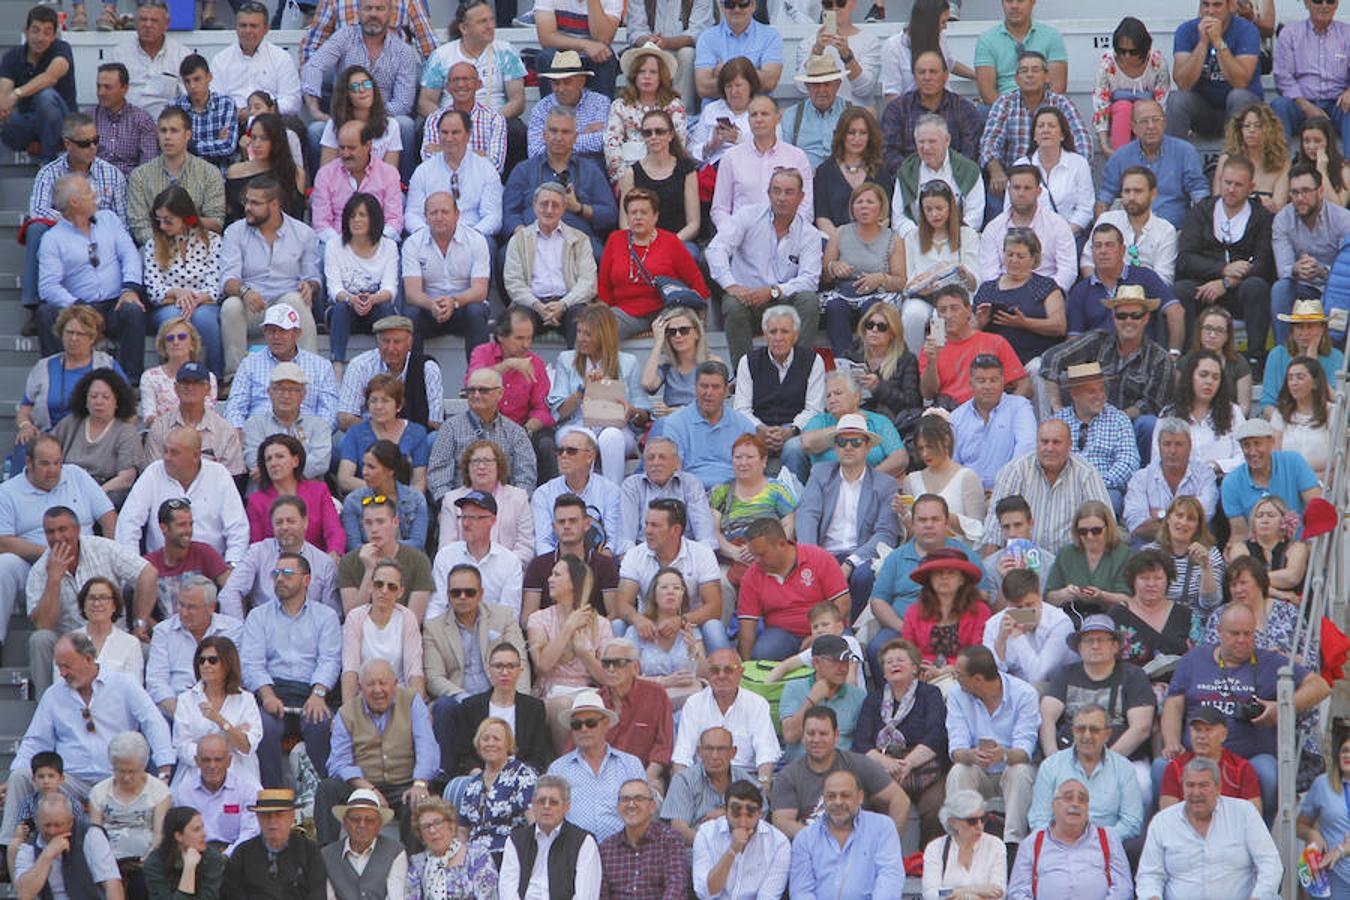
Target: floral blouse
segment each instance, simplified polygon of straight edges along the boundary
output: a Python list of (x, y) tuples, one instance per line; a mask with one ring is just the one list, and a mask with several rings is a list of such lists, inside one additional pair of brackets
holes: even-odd
[[(145, 369), (140, 379), (140, 396), (138, 414), (142, 423), (151, 418), (166, 415), (179, 407), (179, 401), (175, 388), (175, 378), (169, 375), (162, 365)], [(209, 377), (210, 387), (205, 401), (206, 409), (215, 410), (218, 391), (216, 376), (212, 372)]]
[(168, 289), (179, 288), (205, 292), (214, 297), (218, 295), (221, 237), (213, 232), (207, 232), (207, 243), (192, 238), (186, 241), (186, 253), (174, 255), (173, 260), (167, 270), (162, 270), (157, 260), (154, 241), (148, 242), (142, 247), (144, 287), (151, 306), (162, 306)]
[(1197, 619), (1190, 607), (1183, 603), (1174, 603), (1161, 632), (1156, 630), (1132, 611), (1124, 604), (1113, 606), (1109, 614), (1123, 633), (1123, 639), (1120, 654), (1122, 660), (1143, 667), (1159, 655), (1184, 655), (1199, 638)]
[(498, 875), (490, 854), (485, 850), (470, 844), (462, 864), (448, 868), (444, 858), (431, 858), (426, 851), (415, 855), (409, 862), (406, 883), (407, 900), (495, 900), (498, 896)]
[(1093, 114), (1092, 119), (1095, 130), (1104, 134), (1109, 132), (1111, 119), (1110, 110), (1113, 96), (1116, 91), (1131, 91), (1151, 94), (1153, 99), (1162, 103), (1167, 95), (1171, 81), (1168, 64), (1161, 51), (1154, 47), (1150, 53), (1144, 72), (1139, 78), (1131, 78), (1118, 68), (1113, 51), (1108, 49), (1101, 57), (1092, 94)]
[(506, 840), (514, 829), (526, 824), (526, 812), (529, 808), (538, 775), (528, 765), (513, 757), (508, 760), (490, 788), (486, 787), (480, 774), (471, 778), (460, 800), (458, 810), (461, 822), (469, 831), (470, 847), (493, 853), (503, 852)]
[(607, 173), (611, 183), (616, 182), (626, 165), (623, 150), (625, 143), (634, 142), (643, 146), (639, 159), (646, 156), (646, 148), (640, 134), (641, 122), (644, 115), (652, 109), (664, 109), (671, 117), (676, 134), (683, 139), (686, 129), (686, 116), (684, 103), (678, 96), (664, 107), (632, 105), (620, 98), (611, 104), (604, 140), (604, 154)]

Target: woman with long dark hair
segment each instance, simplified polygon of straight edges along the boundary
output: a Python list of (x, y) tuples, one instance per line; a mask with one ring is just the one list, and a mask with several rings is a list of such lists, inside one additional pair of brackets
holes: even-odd
[(393, 116), (388, 115), (379, 85), (367, 68), (355, 64), (344, 70), (334, 81), (329, 120), (324, 126), (320, 140), (320, 166), (337, 158), (338, 132), (347, 121), (355, 120), (372, 125), (376, 136), (371, 143), (371, 158), (381, 159), (397, 169), (403, 148), (400, 126)]
[(1350, 197), (1350, 176), (1338, 136), (1330, 119), (1324, 116), (1306, 118), (1298, 130), (1296, 150), (1292, 165), (1303, 163), (1313, 165), (1322, 176), (1326, 199), (1344, 207)]
[[(1220, 473), (1229, 470), (1242, 462), (1241, 450), (1234, 436), (1236, 428), (1245, 421), (1245, 416), (1233, 400), (1231, 384), (1224, 376), (1222, 359), (1215, 351), (1200, 350), (1189, 354), (1182, 360), (1173, 402), (1163, 409), (1160, 417), (1175, 416), (1190, 425), (1191, 439), (1191, 458), (1211, 465)], [(1156, 429), (1152, 440), (1154, 459), (1158, 452), (1158, 435)]]
[(1095, 193), (1089, 160), (1075, 145), (1073, 134), (1064, 113), (1056, 107), (1046, 106), (1035, 111), (1032, 122), (1032, 141), (1025, 155), (1016, 160), (1015, 165), (1028, 164), (1038, 169), (1042, 177), (1042, 187), (1038, 204), (1059, 214), (1069, 223), (1076, 238), (1082, 241), (1094, 218)]
[[(159, 328), (179, 316), (190, 321), (205, 352), (205, 362), (215, 377), (223, 376), (224, 356), (219, 323), (220, 307), (218, 303), (221, 236), (203, 227), (192, 196), (179, 185), (170, 185), (153, 200), (151, 223), (153, 239), (142, 247), (143, 269), (147, 306), (154, 327)], [(154, 384), (153, 368), (148, 368), (142, 376), (142, 394), (148, 376)]]
[(226, 224), (243, 218), (243, 195), (249, 180), (260, 174), (270, 174), (277, 180), (281, 193), (280, 198), (282, 211), (293, 218), (303, 220), (305, 213), (305, 200), (303, 192), (306, 186), (303, 160), (298, 162), (293, 155), (286, 127), (279, 114), (267, 113), (255, 117), (248, 128), (247, 159), (231, 165), (225, 174), (226, 202)]
[(270, 512), (272, 501), (282, 495), (297, 496), (305, 502), (309, 513), (306, 540), (337, 558), (346, 551), (346, 537), (331, 494), (324, 480), (304, 478), (306, 455), (305, 447), (295, 438), (284, 434), (275, 434), (266, 438), (259, 446), (256, 459), (259, 487), (248, 499), (246, 510), (250, 524), (251, 540), (256, 541), (273, 536)]
[(916, 357), (922, 348), (928, 323), (933, 314), (933, 306), (924, 299), (946, 284), (959, 283), (969, 292), (974, 292), (978, 285), (980, 235), (964, 223), (961, 203), (945, 180), (935, 179), (925, 183), (919, 191), (919, 227), (905, 237), (906, 266), (911, 274), (905, 292), (907, 296), (901, 308), (907, 347)]
[[(658, 107), (643, 114), (639, 133), (646, 149), (644, 157), (625, 166), (617, 178), (618, 195), (623, 199), (634, 187), (649, 190), (657, 196), (660, 204), (656, 227), (675, 234), (685, 245), (694, 259), (698, 260), (699, 250), (694, 241), (701, 227), (697, 166), (685, 150), (682, 132), (671, 113)], [(621, 204), (619, 228), (628, 228), (626, 209)]]
[[(1187, 356), (1202, 350), (1214, 351), (1222, 361), (1224, 376), (1229, 385), (1232, 398), (1245, 416), (1250, 408), (1252, 396), (1252, 375), (1250, 365), (1242, 355), (1237, 352), (1235, 342), (1235, 332), (1232, 313), (1218, 305), (1211, 305), (1202, 309), (1197, 315)], [(1178, 362), (1178, 366), (1184, 364), (1186, 356)]]
[(330, 354), (338, 380), (345, 374), (349, 334), (359, 325), (364, 332), (373, 327), (374, 322), (398, 312), (395, 302), (399, 289), (399, 250), (396, 242), (384, 235), (385, 219), (382, 207), (376, 196), (358, 191), (350, 196), (342, 211), (341, 241), (329, 240), (324, 247), (324, 275), (329, 296), (328, 317), (330, 340)]
[(836, 124), (831, 147), (831, 155), (817, 166), (815, 177), (814, 213), (816, 226), (829, 239), (834, 238), (839, 228), (855, 220), (852, 208), (854, 193), (865, 184), (879, 185), (885, 196), (880, 218), (882, 224), (889, 224), (894, 179), (885, 172), (882, 151), (882, 135), (875, 116), (868, 110), (851, 106), (844, 110)]
[[(362, 519), (363, 501), (376, 496), (395, 497), (399, 520), (399, 542), (420, 549), (425, 547), (429, 521), (429, 511), (423, 491), (411, 486), (412, 472), (410, 460), (392, 440), (377, 439), (361, 455), (361, 484), (349, 493), (344, 500), (341, 516), (349, 550), (357, 549), (366, 542)], [(355, 473), (354, 463), (345, 459), (340, 464), (339, 479), (349, 465)]]
[(218, 850), (208, 845), (206, 828), (201, 813), (191, 806), (174, 806), (165, 814), (159, 843), (146, 859), (143, 871), (146, 889), (150, 900), (186, 900), (192, 898), (215, 900), (219, 895), (225, 867), (225, 858)]
[(195, 680), (192, 686), (177, 695), (175, 702), (172, 737), (178, 761), (173, 784), (196, 778), (198, 772), (196, 761), (199, 742), (211, 734), (224, 737), (231, 755), (231, 770), (257, 781), (260, 776), (257, 748), (263, 736), (261, 715), (254, 694), (242, 689), (242, 672), (237, 647), (224, 633), (205, 637), (196, 647), (192, 669)]
[(1331, 445), (1328, 423), (1329, 415), (1330, 390), (1325, 373), (1315, 359), (1307, 356), (1299, 356), (1292, 359), (1286, 369), (1271, 422), (1276, 431), (1276, 449), (1296, 452), (1305, 459), (1320, 479), (1329, 461)]

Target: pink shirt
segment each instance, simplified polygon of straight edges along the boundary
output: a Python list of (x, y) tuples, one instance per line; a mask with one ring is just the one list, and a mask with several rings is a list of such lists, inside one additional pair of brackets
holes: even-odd
[[(346, 553), (346, 536), (331, 494), (326, 484), (322, 481), (306, 479), (298, 483), (296, 494), (306, 505), (308, 516), (306, 541), (329, 553)], [(254, 492), (247, 500), (246, 511), (250, 526), (250, 543), (257, 542), (274, 536), (270, 519), (270, 506), (280, 493), (274, 486)]]
[[(532, 353), (528, 354), (534, 374), (534, 381), (530, 382), (522, 373), (511, 370), (502, 375), (503, 393), (499, 406), (500, 412), (507, 418), (523, 426), (527, 419), (534, 418), (546, 427), (556, 423), (547, 403), (547, 398), (550, 388), (547, 366), (538, 355)], [(495, 366), (503, 361), (504, 354), (499, 344), (494, 341), (488, 341), (475, 348), (470, 358), (465, 380), (476, 370)]]
[[(535, 558), (534, 543), (534, 527), (530, 507), (529, 495), (522, 489), (512, 485), (499, 482), (492, 493), (498, 506), (497, 519), (490, 532), (491, 541), (507, 548), (521, 560), (523, 566), (528, 564)], [(443, 499), (439, 516), (439, 548), (452, 542), (463, 540), (461, 524), (454, 502), (469, 492), (471, 488), (464, 486), (451, 491)]]
[[(402, 656), (401, 665), (395, 667), (395, 674), (399, 684), (406, 686), (412, 678), (420, 678), (424, 675), (422, 638), (415, 616), (408, 608), (396, 604), (389, 627), (401, 631)], [(358, 673), (365, 660), (363, 653), (364, 627), (370, 616), (371, 606), (367, 604), (357, 607), (348, 613), (343, 625), (342, 669), (344, 673), (349, 672)]]
[(355, 192), (372, 194), (379, 200), (385, 219), (384, 234), (397, 242), (403, 228), (403, 195), (398, 169), (379, 159), (371, 159), (364, 178), (359, 185), (343, 166), (341, 159), (334, 159), (318, 170), (310, 200), (312, 228), (321, 239), (332, 239), (333, 235), (341, 236), (343, 207)]
[(731, 215), (743, 206), (768, 202), (768, 185), (775, 169), (782, 167), (797, 169), (802, 174), (804, 195), (798, 210), (798, 216), (808, 223), (814, 223), (813, 180), (814, 172), (804, 151), (779, 138), (767, 153), (761, 153), (751, 140), (726, 150), (719, 164), (711, 210), (714, 225), (720, 230), (728, 226)]

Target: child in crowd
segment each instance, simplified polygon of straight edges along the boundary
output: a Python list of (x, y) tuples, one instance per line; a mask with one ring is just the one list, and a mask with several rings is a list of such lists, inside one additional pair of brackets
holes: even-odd
[(14, 839), (7, 848), (8, 870), (13, 873), (18, 850), (30, 837), (34, 825), (37, 807), (43, 797), (63, 792), (70, 800), (77, 825), (87, 822), (84, 801), (66, 784), (63, 760), (59, 753), (48, 751), (35, 753), (31, 763), (32, 779), (36, 792), (24, 801), (19, 813), (19, 823), (16, 828)]
[(780, 681), (790, 673), (802, 667), (810, 668), (812, 664), (811, 644), (819, 635), (830, 634), (843, 637), (855, 657), (849, 666), (849, 682), (866, 691), (861, 666), (862, 650), (856, 637), (845, 633), (845, 623), (836, 603), (825, 601), (815, 605), (809, 612), (808, 617), (811, 632), (807, 647), (800, 654), (789, 657), (776, 665), (766, 677), (766, 683)]

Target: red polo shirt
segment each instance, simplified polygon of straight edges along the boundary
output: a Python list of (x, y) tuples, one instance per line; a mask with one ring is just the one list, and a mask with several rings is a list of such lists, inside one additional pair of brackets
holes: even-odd
[(607, 707), (619, 712), (619, 722), (608, 731), (607, 740), (610, 746), (636, 756), (645, 767), (655, 762), (669, 767), (672, 760), (674, 733), (672, 705), (665, 690), (655, 683), (638, 678), (624, 699), (616, 706), (610, 687), (602, 688), (600, 693)]
[[(1255, 771), (1250, 762), (1225, 748), (1222, 752), (1219, 764), (1222, 778), (1221, 795), (1234, 798), (1251, 800), (1261, 796), (1260, 787)], [(1184, 768), (1195, 756), (1194, 751), (1186, 751), (1169, 762), (1165, 770), (1160, 789), (1160, 795), (1182, 798), (1181, 776)]]
[(767, 574), (758, 563), (752, 564), (743, 577), (738, 597), (738, 618), (762, 618), (766, 627), (782, 628), (795, 636), (803, 637), (811, 632), (808, 617), (809, 610), (819, 602), (832, 600), (848, 592), (848, 584), (839, 565), (831, 554), (818, 546), (798, 543), (796, 565), (785, 578)]

